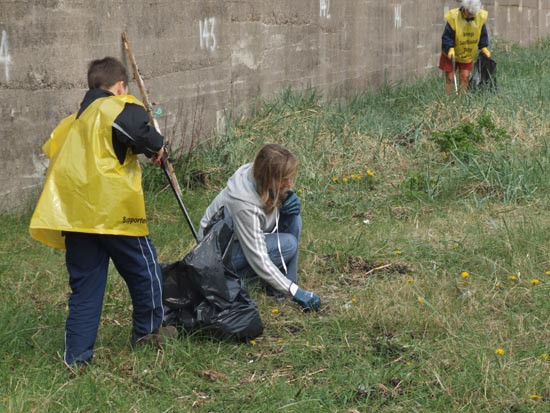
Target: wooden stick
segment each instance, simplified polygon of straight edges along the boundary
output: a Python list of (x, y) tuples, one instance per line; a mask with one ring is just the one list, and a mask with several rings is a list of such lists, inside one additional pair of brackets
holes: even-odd
[[(157, 120), (153, 115), (152, 108), (143, 80), (140, 74), (126, 34), (125, 32), (122, 32), (122, 41), (131, 64), (134, 77), (140, 90), (142, 100), (151, 122), (159, 134), (162, 135)], [(168, 156), (168, 152), (165, 147), (164, 154), (160, 160), (160, 164), (164, 172), (177, 199), (179, 205), (183, 212), (187, 222), (196, 241), (198, 242), (198, 236), (188, 213), (182, 200), (182, 195), (179, 183)]]

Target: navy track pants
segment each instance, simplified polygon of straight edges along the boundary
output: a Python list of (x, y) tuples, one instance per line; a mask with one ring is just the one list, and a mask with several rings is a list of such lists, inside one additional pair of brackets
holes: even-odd
[(133, 341), (158, 331), (164, 316), (162, 301), (162, 275), (157, 259), (156, 250), (148, 236), (140, 237), (66, 232), (65, 236), (66, 250), (66, 263), (69, 274), (71, 293), (69, 300), (69, 313), (66, 323), (64, 360), (67, 364), (91, 362), (101, 315), (108, 271), (109, 259), (113, 260), (114, 265), (127, 284), (133, 304)]

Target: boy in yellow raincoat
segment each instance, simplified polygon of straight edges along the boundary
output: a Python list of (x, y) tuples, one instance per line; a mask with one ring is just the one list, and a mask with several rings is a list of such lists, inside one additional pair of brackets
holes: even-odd
[(162, 302), (162, 277), (155, 248), (148, 236), (138, 154), (143, 154), (155, 161), (163, 155), (163, 137), (151, 126), (146, 110), (138, 99), (128, 94), (128, 75), (125, 66), (115, 58), (108, 57), (90, 62), (88, 72), (88, 89), (78, 112), (62, 120), (42, 148), (50, 160), (45, 184), (30, 223), (30, 232), (33, 238), (47, 245), (66, 250), (66, 263), (71, 291), (68, 316), (66, 321), (64, 362), (71, 366), (90, 363), (100, 320), (110, 258), (127, 284), (133, 304), (133, 344), (154, 341), (164, 316)]
[[(440, 57), (440, 61), (439, 68), (446, 73), (446, 91), (451, 93), (455, 79), (455, 70), (458, 69), (459, 73), (459, 85), (461, 90), (467, 91), (469, 83), (469, 78), (478, 49), (487, 57), (491, 57), (491, 53), (488, 49), (489, 41), (486, 25), (485, 24), (488, 18), (488, 14), (486, 10), (482, 10), (480, 0), (462, 0), (460, 8), (450, 10), (445, 15), (446, 24), (442, 38), (442, 53)], [(453, 68), (453, 60), (456, 64)]]

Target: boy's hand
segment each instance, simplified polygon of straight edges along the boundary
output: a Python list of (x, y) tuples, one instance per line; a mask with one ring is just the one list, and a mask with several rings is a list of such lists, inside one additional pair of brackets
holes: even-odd
[(156, 154), (151, 157), (151, 162), (155, 163), (160, 164), (165, 151), (164, 146), (156, 153)]

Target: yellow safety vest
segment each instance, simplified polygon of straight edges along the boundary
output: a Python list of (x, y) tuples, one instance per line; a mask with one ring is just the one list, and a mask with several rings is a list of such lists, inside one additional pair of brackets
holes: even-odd
[(128, 102), (144, 106), (138, 99), (130, 95), (100, 98), (91, 103), (77, 120), (74, 113), (61, 121), (42, 148), (44, 153), (50, 160), (45, 183), (31, 220), (29, 229), (32, 237), (45, 244), (56, 248), (65, 249), (65, 244), (61, 231), (134, 236), (144, 236), (148, 234), (141, 180), (141, 170), (137, 156), (128, 150), (123, 165), (118, 160), (112, 144), (112, 124)]
[(488, 17), (488, 12), (485, 10), (481, 10), (477, 13), (472, 21), (467, 21), (462, 15), (461, 10), (457, 8), (449, 11), (445, 16), (446, 20), (455, 32), (455, 45), (456, 61), (462, 63), (470, 63), (475, 59), (477, 52), (482, 28)]

